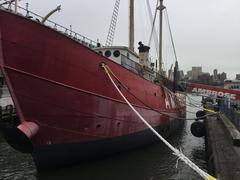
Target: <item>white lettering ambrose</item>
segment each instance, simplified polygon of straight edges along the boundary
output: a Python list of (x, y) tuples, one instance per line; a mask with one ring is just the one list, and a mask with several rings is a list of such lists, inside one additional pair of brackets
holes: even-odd
[(197, 93), (204, 95), (210, 96), (221, 97), (232, 99), (236, 100), (234, 99), (236, 99), (236, 94), (226, 93), (225, 93), (221, 91), (217, 91), (211, 90), (200, 88), (194, 88), (193, 87), (192, 92)]

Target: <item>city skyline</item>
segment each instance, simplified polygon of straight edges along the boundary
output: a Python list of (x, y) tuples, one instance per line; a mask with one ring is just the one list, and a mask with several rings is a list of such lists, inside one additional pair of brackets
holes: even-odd
[[(208, 74), (212, 76), (213, 76), (213, 78), (217, 79), (217, 75), (224, 73), (226, 73), (227, 76), (227, 73), (223, 71), (220, 71), (217, 69), (216, 68), (209, 72), (202, 68), (202, 66), (194, 66), (190, 69), (192, 70), (187, 70), (185, 73), (183, 70), (183, 72), (185, 76), (189, 74), (190, 73), (192, 77), (196, 77), (192, 79), (197, 79), (198, 76), (204, 74)], [(235, 74), (234, 78), (232, 79), (237, 79), (238, 75), (240, 75), (240, 74)], [(193, 71), (196, 74), (192, 74)], [(227, 79), (229, 79), (228, 76)]]

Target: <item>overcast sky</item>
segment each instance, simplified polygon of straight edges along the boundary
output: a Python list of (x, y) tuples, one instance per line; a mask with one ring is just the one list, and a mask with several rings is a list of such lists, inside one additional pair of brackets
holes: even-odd
[[(190, 70), (192, 66), (202, 66), (204, 71), (212, 73), (213, 69), (217, 68), (219, 72), (226, 72), (230, 78), (234, 78), (236, 73), (240, 73), (240, 0), (165, 0), (164, 3), (168, 10), (172, 30), (180, 67), (185, 71)], [(72, 25), (74, 30), (94, 40), (98, 40), (104, 44), (105, 43), (115, 0), (22, 0), (19, 4), (24, 7), (27, 1), (30, 5), (30, 9), (42, 15), (46, 14), (58, 5), (62, 5), (62, 11), (53, 15), (50, 19), (66, 26)], [(140, 40), (147, 44), (149, 38), (150, 24), (146, 6), (146, 0), (136, 0), (136, 30), (135, 45)], [(121, 0), (121, 4), (119, 12), (119, 19), (115, 36), (114, 45), (128, 45), (128, 0)], [(166, 46), (164, 53), (165, 68), (168, 68), (174, 62), (172, 50), (168, 47), (170, 43), (168, 34), (165, 27), (165, 37), (164, 41)], [(154, 8), (157, 0), (150, 0), (152, 9)], [(152, 56), (155, 57), (154, 48), (151, 48)]]

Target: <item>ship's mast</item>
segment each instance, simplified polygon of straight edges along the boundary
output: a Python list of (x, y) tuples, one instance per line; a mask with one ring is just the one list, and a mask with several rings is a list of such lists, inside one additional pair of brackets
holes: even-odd
[(130, 13), (129, 28), (129, 49), (133, 51), (134, 51), (134, 0), (130, 0)]
[(163, 64), (162, 49), (162, 44), (163, 40), (162, 36), (163, 32), (163, 11), (165, 8), (165, 6), (163, 4), (163, 0), (160, 0), (160, 6), (158, 8), (160, 11), (159, 15), (160, 14), (159, 18), (160, 20), (159, 36), (159, 71), (160, 75), (163, 75), (163, 67), (162, 69)]

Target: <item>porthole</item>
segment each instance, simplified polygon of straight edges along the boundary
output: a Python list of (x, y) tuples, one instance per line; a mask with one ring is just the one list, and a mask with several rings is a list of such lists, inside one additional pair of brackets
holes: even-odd
[(111, 51), (107, 50), (105, 53), (106, 58), (107, 57), (110, 57), (111, 55)]
[(102, 125), (98, 124), (97, 123), (96, 128), (100, 128), (101, 126)]
[(117, 124), (118, 128), (119, 127), (121, 123), (119, 121)]
[(120, 56), (120, 51), (119, 50), (115, 50), (113, 54), (115, 56), (113, 57), (117, 57), (116, 58)]

